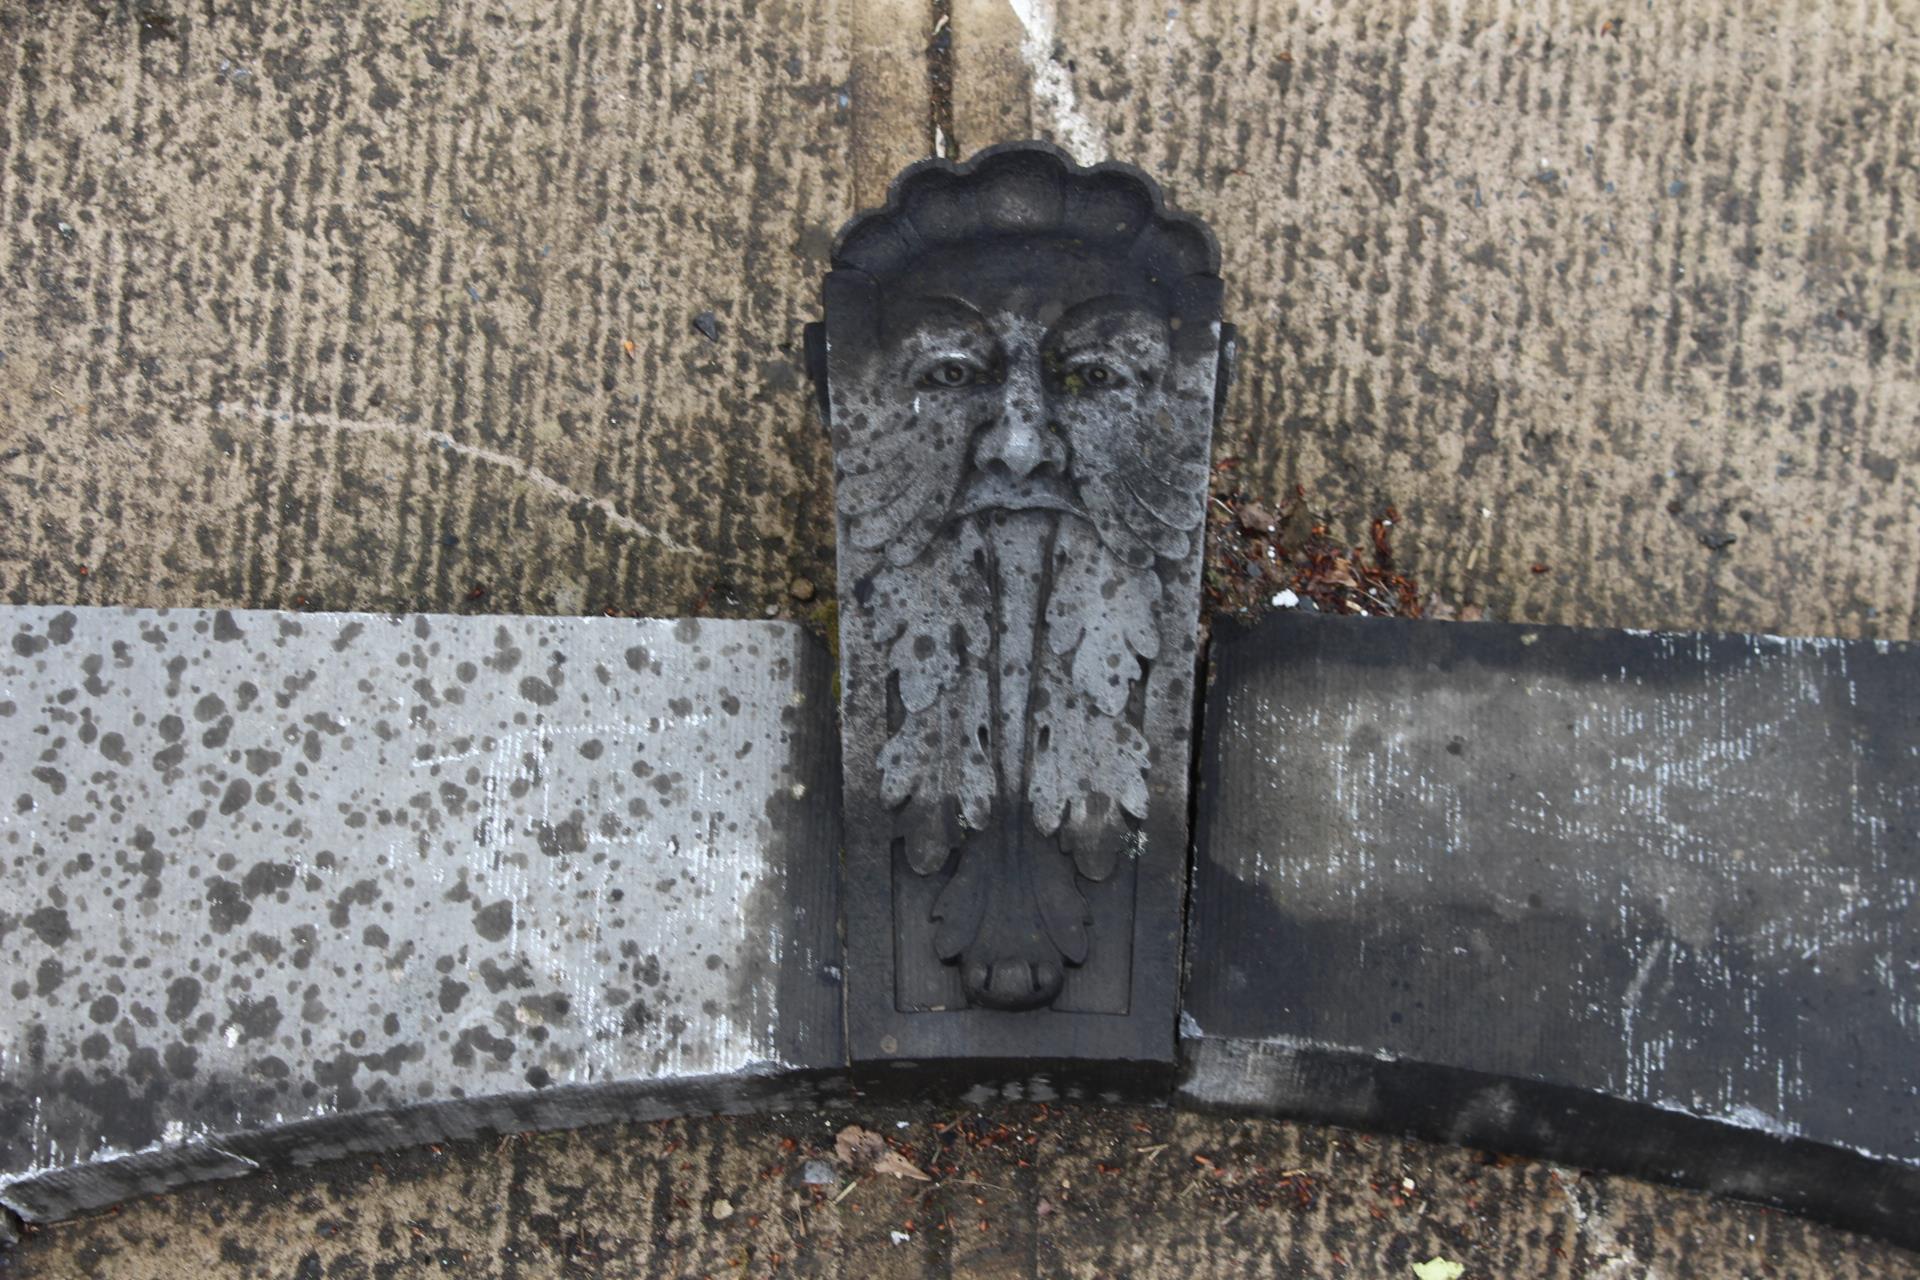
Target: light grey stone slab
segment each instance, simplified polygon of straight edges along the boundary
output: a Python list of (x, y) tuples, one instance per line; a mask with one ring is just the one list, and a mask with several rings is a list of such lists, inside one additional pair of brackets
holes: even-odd
[(841, 1060), (837, 955), (838, 764), (825, 648), (797, 627), (775, 623), (294, 614), (29, 608), (0, 613), (0, 1200), (33, 1221), (198, 1178), (236, 1174), (260, 1164), (449, 1136), (811, 1097)]

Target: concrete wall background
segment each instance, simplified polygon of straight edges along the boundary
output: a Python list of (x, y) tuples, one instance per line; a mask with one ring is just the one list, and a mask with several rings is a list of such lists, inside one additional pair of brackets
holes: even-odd
[[(1919, 228), (1914, 223), (1920, 12), (1910, 4), (1598, 6), (1043, 3), (536, 3), (511, 0), (128, 5), (0, 6), (0, 288), (0, 596), (26, 602), (750, 615), (792, 610), (790, 579), (831, 583), (829, 472), (798, 357), (834, 229), (903, 163), (928, 152), (936, 116), (961, 149), (1028, 133), (1143, 164), (1218, 229), (1246, 356), (1219, 447), (1270, 493), (1300, 484), (1356, 538), (1379, 507), (1398, 504), (1403, 560), (1456, 601), (1533, 621), (1912, 637), (1920, 591)], [(936, 10), (949, 14), (951, 92), (930, 94), (927, 50)]]
[[(1920, 9), (1909, 2), (1551, 6), (1002, 0), (291, 0), (0, 0), (0, 589), (7, 602), (732, 615), (800, 612), (791, 579), (831, 586), (829, 467), (802, 378), (798, 343), (836, 227), (942, 131), (965, 149), (1029, 133), (1141, 163), (1218, 229), (1247, 353), (1220, 444), (1273, 492), (1298, 482), (1355, 538), (1385, 502), (1399, 505), (1403, 561), (1454, 599), (1525, 620), (1914, 638), (1920, 617), (1920, 472), (1915, 125)], [(463, 1149), (431, 1212), (349, 1168), (344, 1201), (270, 1181), (210, 1190), (35, 1239), (24, 1256), (38, 1275), (163, 1273), (215, 1222), (246, 1224), (193, 1266), (214, 1274), (314, 1274), (304, 1254), (351, 1212), (360, 1257), (408, 1266), (429, 1228), (515, 1275), (566, 1264), (500, 1252), (520, 1232), (621, 1233), (658, 1274), (696, 1273), (744, 1254), (672, 1250), (686, 1235), (563, 1195), (660, 1157), (649, 1132), (599, 1135), (612, 1164), (561, 1141), (539, 1158)], [(1901, 1274), (1911, 1259), (1739, 1207), (1614, 1183), (1623, 1252), (1531, 1166), (1491, 1232), (1526, 1274), (1782, 1274)], [(1197, 1267), (1277, 1266), (1271, 1232), (1234, 1235), (1229, 1207), (1203, 1220), (1159, 1184), (1137, 1181), (1126, 1255), (965, 1252), (933, 1268), (960, 1274), (1188, 1274)], [(1362, 1274), (1400, 1274), (1415, 1238), (1348, 1195), (1289, 1231), (1287, 1257), (1319, 1270), (1338, 1252)], [(732, 1168), (758, 1168), (766, 1131), (716, 1122), (696, 1127), (701, 1169), (648, 1186), (697, 1206)], [(820, 1245), (815, 1270), (866, 1272), (892, 1245), (876, 1234), (863, 1254)], [(1108, 1147), (1131, 1138), (1130, 1117), (1087, 1115)], [(1227, 1141), (1235, 1123), (1189, 1119), (1195, 1145)], [(1040, 1191), (1021, 1181), (1007, 1209), (1037, 1219)], [(1268, 1145), (1323, 1141), (1321, 1131), (1275, 1126)], [(1433, 1202), (1469, 1216), (1479, 1192), (1455, 1188)]]
[[(0, 504), (0, 593), (12, 601), (566, 613), (629, 612), (755, 614), (798, 573), (832, 562), (825, 443), (802, 390), (796, 352), (834, 229), (850, 212), (848, 15), (835, 5), (760, 5), (751, 19), (730, 5), (241, 3), (0, 6), (0, 292)], [(712, 341), (694, 326), (708, 312), (718, 326)]]
[(956, 120), (963, 147), (989, 140), (1009, 117), (1085, 154), (1105, 148), (1160, 175), (1181, 203), (1211, 220), (1222, 242), (1230, 308), (1248, 347), (1218, 451), (1238, 454), (1271, 493), (1299, 483), (1340, 511), (1356, 540), (1368, 514), (1398, 504), (1403, 558), (1443, 592), (1518, 621), (1897, 637), (1915, 634), (1920, 485), (1920, 175), (1913, 143), (1920, 104), (1920, 10), (1909, 4), (1278, 4), (1263, 0), (1159, 4), (966, 1), (958, 18)]

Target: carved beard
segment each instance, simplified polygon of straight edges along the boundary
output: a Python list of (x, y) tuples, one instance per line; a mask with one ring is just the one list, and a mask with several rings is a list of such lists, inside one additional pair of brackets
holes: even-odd
[[(882, 803), (894, 809), (908, 864), (921, 875), (937, 873), (957, 847), (963, 855), (934, 906), (935, 948), (944, 960), (968, 954), (1033, 960), (1032, 981), (1050, 1000), (1064, 975), (1036, 958), (1040, 932), (1067, 963), (1083, 964), (1087, 953), (1086, 908), (1073, 872), (1097, 882), (1110, 876), (1147, 809), (1147, 743), (1136, 724), (1143, 665), (1159, 655), (1155, 611), (1163, 585), (1154, 567), (1129, 564), (1113, 552), (1086, 519), (1053, 510), (987, 511), (960, 518), (911, 562), (877, 571), (861, 607), (891, 674), (889, 740), (879, 755)], [(968, 976), (976, 996), (996, 983), (991, 971)], [(1010, 991), (1008, 1007), (1035, 1002), (1039, 992)]]

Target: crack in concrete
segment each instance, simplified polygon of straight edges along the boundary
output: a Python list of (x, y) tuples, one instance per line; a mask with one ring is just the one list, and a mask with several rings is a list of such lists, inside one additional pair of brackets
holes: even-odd
[(517, 457), (461, 441), (448, 434), (408, 422), (361, 418), (279, 409), (215, 405), (212, 411), (218, 416), (276, 420), (337, 432), (389, 434), (419, 441), (513, 473), (531, 487), (567, 504), (586, 504), (603, 514), (611, 525), (680, 554), (700, 555), (706, 554), (626, 515), (608, 499), (579, 491)]

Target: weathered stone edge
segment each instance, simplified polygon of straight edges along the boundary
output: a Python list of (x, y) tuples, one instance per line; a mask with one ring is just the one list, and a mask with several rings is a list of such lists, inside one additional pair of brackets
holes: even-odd
[(1361, 1048), (1209, 1036), (1188, 1022), (1181, 1039), (1182, 1071), (1174, 1101), (1197, 1110), (1259, 1114), (1479, 1148), (1634, 1177), (1786, 1210), (1909, 1248), (1920, 1248), (1920, 1165), (1584, 1089), (1389, 1056)]
[[(1920, 1249), (1920, 1167), (1585, 1090), (1376, 1055), (1363, 1049), (1209, 1037), (1189, 1025), (1180, 1042), (1182, 1069), (1171, 1103), (1200, 1111), (1267, 1115), (1498, 1151), (1661, 1182), (1789, 1211)], [(0, 1180), (0, 1206), (27, 1223), (47, 1223), (198, 1183), (437, 1142), (699, 1115), (850, 1108), (856, 1095), (845, 1070), (772, 1068), (768, 1072), (552, 1088), (297, 1123)], [(1010, 1090), (948, 1084), (950, 1100), (976, 1106)], [(1548, 1131), (1531, 1123), (1544, 1114), (1555, 1118)]]
[(645, 1122), (686, 1116), (829, 1108), (847, 1105), (851, 1092), (844, 1070), (770, 1065), (762, 1072), (556, 1087), (327, 1117), (225, 1135), (68, 1166), (0, 1177), (0, 1207), (29, 1223), (53, 1222), (136, 1198), (199, 1183), (348, 1156), (472, 1138), (569, 1129), (614, 1122)]

